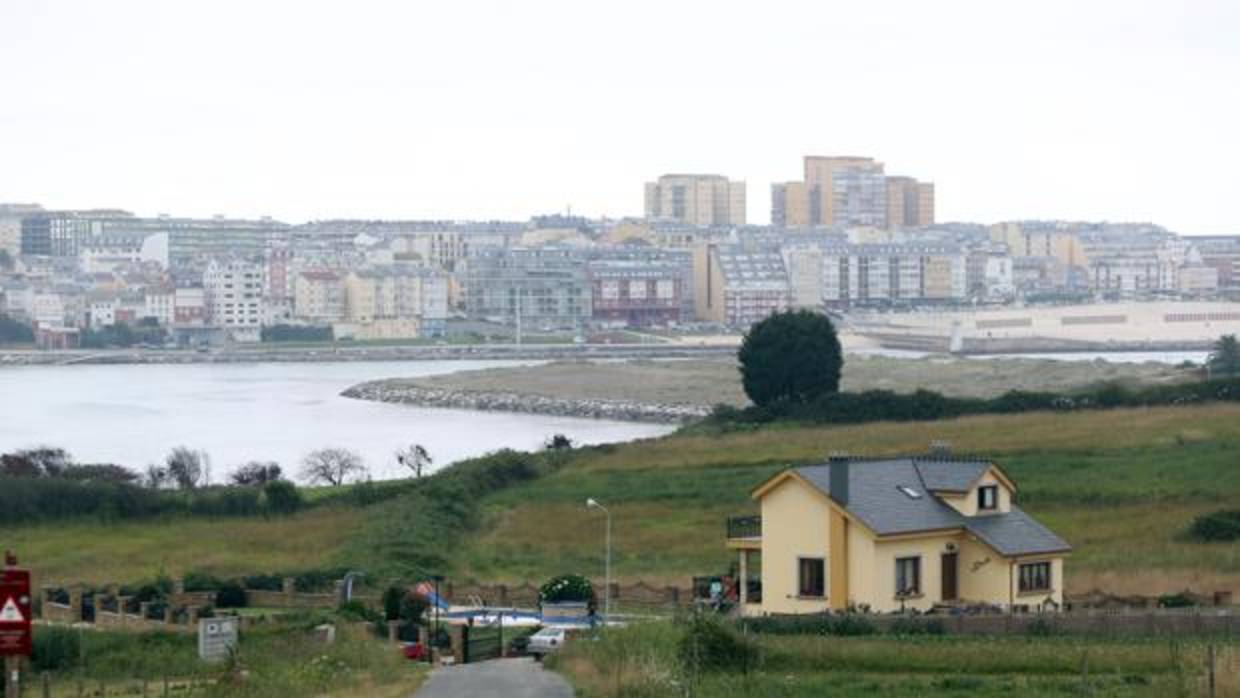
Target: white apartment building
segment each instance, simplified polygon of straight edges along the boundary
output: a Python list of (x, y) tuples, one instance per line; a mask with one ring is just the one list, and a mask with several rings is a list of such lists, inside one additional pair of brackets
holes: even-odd
[(143, 300), (143, 308), (142, 317), (154, 317), (161, 326), (167, 327), (172, 325), (175, 320), (175, 289), (152, 287), (145, 290)]
[(256, 263), (234, 260), (225, 261), (213, 260), (207, 266), (203, 276), (203, 288), (208, 319), (210, 323), (223, 329), (234, 342), (256, 342), (260, 340), (263, 296), (263, 265)]
[(786, 246), (783, 252), (788, 273), (793, 306), (809, 308), (904, 301), (953, 301), (967, 299), (967, 257), (963, 249), (948, 245), (902, 244), (827, 244), (808, 242), (803, 244)]

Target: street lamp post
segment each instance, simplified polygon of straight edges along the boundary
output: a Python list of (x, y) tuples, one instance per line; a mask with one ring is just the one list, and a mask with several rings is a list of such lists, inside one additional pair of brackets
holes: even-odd
[(609, 619), (610, 609), (610, 574), (611, 552), (611, 515), (608, 509), (596, 500), (592, 498), (588, 498), (586, 503), (588, 508), (596, 508), (602, 510), (606, 517), (605, 550), (605, 578), (604, 601), (604, 610), (603, 623), (605, 627)]
[(432, 637), (428, 649), (428, 656), (432, 663), (434, 660), (434, 648), (438, 647), (440, 626), (439, 627), (440, 591), (440, 584), (444, 579), (443, 575), (436, 574), (431, 576), (434, 583), (434, 588), (435, 600), (433, 606), (434, 619)]

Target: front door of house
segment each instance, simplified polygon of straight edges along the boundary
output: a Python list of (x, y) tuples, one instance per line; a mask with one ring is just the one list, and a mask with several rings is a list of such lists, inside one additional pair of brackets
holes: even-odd
[(958, 596), (957, 581), (958, 553), (944, 553), (941, 557), (941, 595), (943, 601), (955, 601)]

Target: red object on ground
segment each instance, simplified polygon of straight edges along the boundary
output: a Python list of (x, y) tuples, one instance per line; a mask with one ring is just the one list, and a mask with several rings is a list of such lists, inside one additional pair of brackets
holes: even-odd
[(425, 647), (420, 643), (416, 642), (405, 646), (403, 649), (404, 656), (408, 659), (418, 661), (425, 659)]
[(30, 656), (32, 643), (31, 626), (33, 607), (30, 591), (30, 571), (7, 566), (0, 573), (0, 656)]

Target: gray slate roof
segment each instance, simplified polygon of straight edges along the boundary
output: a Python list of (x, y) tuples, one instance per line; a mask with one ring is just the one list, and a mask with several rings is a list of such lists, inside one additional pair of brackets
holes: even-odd
[[(849, 497), (845, 509), (880, 536), (939, 529), (964, 528), (976, 535), (1002, 555), (1009, 556), (1068, 551), (1071, 546), (1013, 504), (1008, 513), (966, 517), (939, 500), (930, 490), (961, 491), (972, 485), (991, 463), (980, 461), (923, 460), (907, 458), (875, 461), (852, 461), (849, 465)], [(830, 463), (797, 468), (796, 472), (824, 493), (830, 495)], [(907, 488), (920, 496), (913, 499), (900, 489)]]

